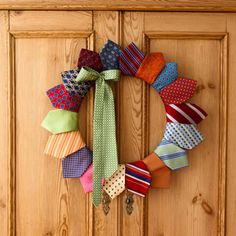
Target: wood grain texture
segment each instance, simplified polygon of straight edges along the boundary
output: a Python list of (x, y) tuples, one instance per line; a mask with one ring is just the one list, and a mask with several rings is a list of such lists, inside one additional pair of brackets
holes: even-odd
[(8, 46), (9, 40), (7, 32), (8, 28), (8, 12), (3, 10), (0, 14), (0, 22), (1, 26), (0, 31), (0, 55), (1, 60), (0, 67), (0, 74), (2, 79), (0, 81), (0, 112), (1, 116), (0, 129), (1, 130), (0, 135), (0, 151), (1, 149), (0, 156), (0, 227), (2, 235), (7, 235), (10, 226), (7, 215), (10, 214), (9, 207), (10, 199), (8, 199), (9, 193), (9, 174), (8, 169), (10, 162), (8, 158), (8, 148), (9, 134), (7, 128), (9, 126), (8, 105), (8, 97), (7, 93), (8, 89), (8, 79), (7, 81), (8, 75)]
[(123, 0), (115, 1), (99, 0), (95, 1), (91, 0), (62, 0), (59, 2), (56, 0), (37, 0), (39, 1), (31, 0), (1, 0), (0, 5), (0, 9), (21, 10), (85, 10), (130, 10), (134, 11), (140, 10), (151, 11), (155, 10), (162, 11), (209, 11), (218, 12), (222, 11), (227, 12), (236, 12), (236, 4), (234, 0), (227, 0), (223, 1), (219, 0), (159, 0), (135, 0), (131, 1)]
[[(100, 52), (105, 42), (109, 39), (119, 44), (120, 16), (119, 12), (113, 11), (108, 11), (104, 12), (96, 11), (93, 15), (93, 26), (96, 33), (96, 38), (95, 47), (97, 52)], [(94, 222), (93, 235), (103, 236), (104, 235), (111, 235), (118, 236), (120, 228), (119, 219), (119, 202), (118, 198), (111, 201), (109, 215), (105, 215), (101, 204), (98, 208), (94, 208), (94, 215), (93, 220)], [(115, 91), (117, 86), (117, 82), (111, 83), (114, 93), (115, 100), (117, 101)]]
[[(39, 126), (43, 118), (52, 107), (48, 99), (45, 94), (45, 91), (56, 84), (61, 83), (60, 72), (67, 69), (72, 68), (76, 65), (79, 52), (82, 47), (93, 46), (90, 36), (87, 38), (78, 33), (77, 38), (71, 37), (70, 33), (64, 31), (64, 35), (57, 35), (53, 38), (43, 37), (43, 31), (38, 31), (40, 38), (28, 35), (30, 37), (21, 37), (18, 33), (15, 38), (12, 30), (12, 48), (14, 52), (11, 59), (11, 63), (14, 69), (12, 78), (15, 94), (13, 98), (15, 110), (11, 111), (16, 127), (16, 138), (15, 175), (16, 179), (15, 188), (15, 199), (16, 203), (14, 209), (16, 216), (16, 229), (12, 232), (21, 235), (87, 235), (88, 231), (88, 219), (89, 211), (88, 204), (89, 198), (84, 193), (81, 185), (79, 179), (63, 179), (61, 172), (61, 163), (53, 159), (43, 156), (43, 149), (49, 134)], [(85, 139), (88, 141), (87, 130), (87, 110), (89, 107), (88, 98), (83, 101), (81, 109), (80, 123), (81, 131)], [(84, 24), (88, 23), (87, 27), (91, 32), (92, 16), (89, 22), (86, 16), (81, 32), (84, 30)], [(50, 14), (49, 18), (52, 17), (54, 21), (56, 18)], [(58, 27), (53, 30), (60, 30), (63, 28)], [(11, 28), (16, 28), (11, 23)], [(34, 19), (32, 11), (31, 19)], [(81, 25), (83, 21), (80, 16)], [(31, 148), (28, 147), (30, 142)]]

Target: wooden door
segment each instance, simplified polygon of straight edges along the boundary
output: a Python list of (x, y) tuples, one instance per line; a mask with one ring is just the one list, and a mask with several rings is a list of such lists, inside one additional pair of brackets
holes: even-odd
[[(234, 218), (236, 211), (233, 202), (236, 193), (228, 189), (235, 187), (235, 174), (232, 167), (235, 163), (233, 155), (233, 135), (235, 136), (234, 122), (235, 110), (233, 102), (235, 83), (233, 78), (236, 71), (235, 63), (236, 37), (236, 14), (217, 13), (168, 13), (148, 12), (88, 11), (0, 11), (0, 51), (1, 55), (0, 72), (0, 107), (2, 116), (0, 124), (1, 135), (0, 182), (0, 235), (19, 235), (26, 236), (39, 235), (100, 236), (109, 235), (139, 236), (143, 235), (158, 236), (206, 236), (225, 235), (227, 226), (228, 235), (235, 235)], [(198, 80), (198, 88), (193, 100), (207, 111), (209, 116), (199, 127), (206, 137), (205, 141), (195, 149), (189, 152), (190, 167), (174, 172), (170, 189), (152, 189), (146, 198), (135, 197), (134, 210), (131, 215), (127, 215), (125, 201), (126, 197), (125, 193), (111, 202), (109, 215), (105, 216), (101, 207), (96, 209), (92, 206), (90, 194), (85, 195), (78, 179), (62, 179), (61, 162), (43, 155), (43, 152), (49, 133), (39, 126), (47, 111), (52, 108), (44, 91), (60, 82), (60, 72), (75, 66), (80, 49), (84, 48), (99, 51), (108, 37), (124, 47), (133, 40), (145, 52), (163, 51), (167, 61), (176, 61), (179, 66), (179, 74)], [(138, 78), (122, 77), (113, 89), (116, 99), (119, 159), (122, 163), (140, 160), (155, 148), (161, 140), (165, 125), (164, 107), (157, 93)], [(80, 111), (80, 128), (87, 143), (91, 148), (92, 140), (93, 90), (91, 90)], [(227, 224), (225, 219), (226, 201), (228, 201), (227, 216)], [(226, 199), (226, 177), (228, 186)], [(229, 170), (226, 176), (226, 163)], [(227, 134), (227, 122), (230, 128)]]

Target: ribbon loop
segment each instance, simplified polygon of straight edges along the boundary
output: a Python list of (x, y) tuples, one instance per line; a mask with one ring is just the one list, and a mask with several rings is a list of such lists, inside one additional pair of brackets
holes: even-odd
[(104, 176), (107, 180), (118, 168), (117, 147), (116, 140), (115, 117), (115, 112), (114, 99), (112, 90), (107, 81), (118, 81), (120, 75), (120, 71), (115, 69), (103, 71), (100, 73), (88, 67), (83, 67), (80, 71), (76, 79), (76, 80), (80, 82), (85, 81), (96, 80), (96, 86), (93, 123), (94, 125), (93, 136), (93, 164), (94, 168), (93, 181), (93, 202), (96, 207), (101, 203), (102, 187), (101, 183)]

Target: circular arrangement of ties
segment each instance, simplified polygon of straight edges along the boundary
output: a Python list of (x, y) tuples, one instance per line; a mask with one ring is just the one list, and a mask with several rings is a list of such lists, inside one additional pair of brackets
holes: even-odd
[[(79, 178), (85, 192), (93, 192), (93, 202), (96, 207), (101, 203), (102, 193), (106, 192), (112, 200), (125, 190), (134, 194), (145, 197), (150, 187), (155, 188), (166, 188), (170, 185), (171, 171), (188, 166), (187, 150), (192, 149), (204, 140), (203, 136), (196, 126), (207, 116), (205, 111), (195, 104), (188, 102), (196, 90), (197, 82), (188, 78), (178, 77), (177, 62), (166, 62), (162, 53), (156, 52), (144, 55), (134, 43), (129, 44), (123, 51), (120, 46), (108, 39), (100, 53), (81, 48), (77, 67), (61, 73), (62, 82), (46, 92), (52, 104), (56, 109), (50, 110), (42, 122), (42, 126), (52, 133), (47, 142), (44, 153), (48, 155), (62, 160), (62, 170), (64, 178)], [(151, 85), (159, 94), (165, 106), (167, 121), (163, 139), (153, 152), (141, 160), (132, 163), (118, 164), (117, 151), (114, 102), (113, 93), (108, 81), (118, 81), (121, 74), (132, 76), (136, 79), (142, 79)], [(83, 99), (92, 86), (95, 86), (95, 94), (93, 124), (93, 152), (87, 147), (79, 131), (78, 122), (78, 112)]]

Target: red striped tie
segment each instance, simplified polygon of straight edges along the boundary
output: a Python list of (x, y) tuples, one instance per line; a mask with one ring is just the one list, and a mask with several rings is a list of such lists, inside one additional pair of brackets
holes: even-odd
[(198, 106), (192, 103), (184, 103), (180, 104), (170, 104), (165, 106), (167, 122), (177, 123), (188, 124), (197, 124), (201, 122), (202, 120), (206, 118), (207, 114), (205, 111)]

